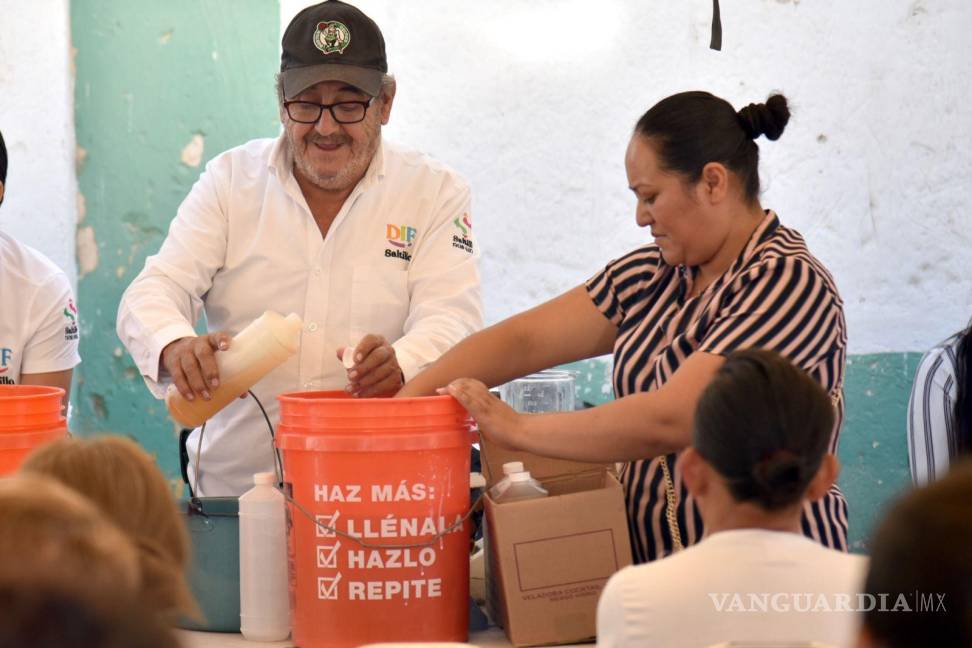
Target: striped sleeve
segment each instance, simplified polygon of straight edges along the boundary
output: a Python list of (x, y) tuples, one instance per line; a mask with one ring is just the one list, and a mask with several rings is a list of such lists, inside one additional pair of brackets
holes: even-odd
[(949, 353), (950, 347), (946, 345), (931, 350), (923, 356), (917, 369), (908, 406), (907, 437), (910, 471), (915, 485), (924, 485), (943, 475), (948, 469), (950, 458), (955, 452), (955, 434), (952, 417), (956, 388), (954, 371), (955, 365)]
[(660, 252), (655, 245), (647, 245), (639, 248), (613, 261), (586, 282), (586, 289), (594, 304), (615, 326), (619, 326), (639, 296), (640, 290), (651, 280), (660, 263)]
[(784, 256), (767, 259), (737, 277), (725, 295), (712, 325), (708, 329), (698, 350), (720, 355), (744, 348), (760, 348), (774, 350), (808, 372), (845, 345), (842, 305), (830, 281), (818, 268), (805, 259)]

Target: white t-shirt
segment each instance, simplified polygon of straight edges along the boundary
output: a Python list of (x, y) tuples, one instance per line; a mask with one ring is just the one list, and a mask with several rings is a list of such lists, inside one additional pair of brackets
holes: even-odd
[[(472, 234), (469, 187), (456, 172), (426, 156), (382, 142), (366, 174), (350, 194), (323, 239), (292, 172), (292, 162), (282, 137), (252, 141), (213, 158), (180, 207), (158, 254), (148, 258), (144, 269), (124, 293), (119, 309), (117, 331), (155, 396), (162, 397), (170, 379), (159, 370), (160, 351), (170, 342), (195, 333), (192, 325), (205, 310), (209, 330), (237, 333), (267, 310), (300, 315), (304, 321), (298, 354), (263, 378), (253, 389), (275, 424), (278, 419), (278, 394), (300, 390), (344, 389), (348, 374), (335, 355), (338, 348), (356, 344), (366, 333), (380, 334), (392, 343), (407, 380), (482, 324), (478, 263), (479, 247)], [(234, 496), (251, 488), (253, 473), (274, 470), (272, 447), (266, 424), (253, 398), (237, 399), (207, 422), (200, 460), (199, 493), (208, 496)], [(198, 440), (198, 430), (188, 440), (191, 479)]]
[(39, 252), (0, 231), (0, 384), (19, 384), (22, 375), (70, 370), (81, 361), (78, 351), (78, 313), (68, 278), (57, 266)]
[(689, 548), (661, 560), (621, 570), (608, 581), (599, 601), (597, 619), (598, 647), (663, 646), (667, 648), (698, 648), (730, 641), (814, 641), (838, 647), (855, 645), (857, 596), (863, 586), (868, 558), (829, 549), (796, 533), (746, 529), (715, 533)]

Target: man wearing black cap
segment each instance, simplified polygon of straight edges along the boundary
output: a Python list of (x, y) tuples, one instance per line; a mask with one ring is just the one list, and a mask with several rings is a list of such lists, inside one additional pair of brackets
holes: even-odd
[[(66, 407), (74, 367), (79, 363), (77, 313), (70, 284), (65, 273), (41, 253), (0, 231), (0, 334), (0, 385), (19, 384), (61, 387), (65, 390), (64, 403)], [(8, 166), (7, 152), (3, 137), (0, 132), (0, 205), (4, 200)]]
[[(277, 89), (283, 132), (279, 139), (254, 140), (214, 158), (179, 209), (166, 241), (125, 293), (119, 309), (118, 332), (157, 398), (172, 384), (187, 398), (207, 398), (219, 379), (215, 356), (230, 338), (266, 310), (299, 314), (304, 322), (298, 354), (257, 384), (253, 391), (275, 419), (278, 393), (297, 390), (343, 389), (362, 397), (394, 393), (408, 378), (482, 324), (477, 264), (479, 252), (472, 236), (469, 187), (453, 170), (416, 152), (405, 150), (382, 139), (380, 128), (390, 120), (396, 82), (387, 73), (384, 39), (376, 23), (351, 5), (333, 0), (305, 8), (291, 22), (284, 33)], [(207, 423), (200, 464), (199, 495), (239, 495), (251, 485), (253, 473), (273, 469), (268, 432), (258, 406), (249, 398), (233, 403)], [(192, 325), (204, 309), (211, 334), (196, 337)], [(190, 456), (196, 451), (198, 436), (188, 442)], [(349, 346), (347, 369), (338, 359)]]

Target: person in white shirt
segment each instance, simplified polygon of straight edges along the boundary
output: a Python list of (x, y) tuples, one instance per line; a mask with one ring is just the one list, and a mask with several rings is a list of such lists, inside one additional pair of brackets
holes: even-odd
[(801, 534), (801, 512), (804, 502), (820, 498), (828, 491), (838, 472), (838, 459), (827, 451), (834, 420), (834, 404), (817, 382), (776, 353), (764, 350), (748, 350), (731, 353), (701, 397), (694, 415), (693, 445), (681, 456), (683, 479), (700, 512), (706, 531), (701, 542), (665, 559), (621, 570), (607, 582), (599, 602), (597, 617), (597, 645), (606, 647), (663, 646), (667, 648), (709, 646), (731, 641), (780, 643), (815, 641), (834, 646), (853, 645), (856, 630), (855, 609), (867, 566), (866, 558), (826, 548)]
[[(78, 350), (79, 337), (78, 314), (69, 280), (63, 271), (38, 251), (17, 241), (5, 233), (0, 231), (0, 293), (3, 297), (3, 305), (0, 309), (0, 384), (46, 385), (64, 389), (64, 406), (68, 403), (73, 369), (81, 360)], [(4, 201), (8, 164), (8, 156), (3, 137), (0, 132), (0, 205)]]
[[(283, 132), (279, 138), (252, 141), (213, 158), (178, 211), (162, 247), (125, 292), (119, 308), (117, 332), (157, 398), (171, 382), (186, 399), (207, 398), (219, 379), (214, 353), (229, 346), (230, 338), (266, 310), (299, 314), (304, 320), (299, 352), (252, 389), (274, 421), (278, 412), (276, 395), (292, 390), (344, 389), (359, 397), (393, 394), (409, 378), (465, 336), (482, 327), (477, 245), (472, 235), (469, 186), (451, 168), (382, 140), (381, 127), (389, 121), (397, 85), (387, 71), (384, 42), (378, 26), (355, 7), (333, 0), (303, 9), (286, 28), (277, 86)], [(250, 487), (253, 473), (274, 469), (269, 432), (257, 404), (249, 397), (232, 403), (208, 422), (195, 475), (198, 429), (188, 441), (190, 484), (198, 479), (198, 495), (238, 495)], [(355, 365), (346, 371), (338, 359), (346, 346), (354, 346)], [(205, 311), (209, 334), (196, 337), (192, 324)]]

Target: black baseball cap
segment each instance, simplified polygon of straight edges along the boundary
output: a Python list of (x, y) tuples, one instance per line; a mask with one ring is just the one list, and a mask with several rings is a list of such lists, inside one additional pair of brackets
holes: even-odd
[(358, 9), (340, 0), (329, 0), (304, 9), (290, 22), (282, 38), (281, 77), (285, 99), (292, 98), (313, 85), (323, 81), (342, 81), (360, 89), (373, 97), (379, 95), (382, 79), (388, 70), (383, 36), (376, 23)]

